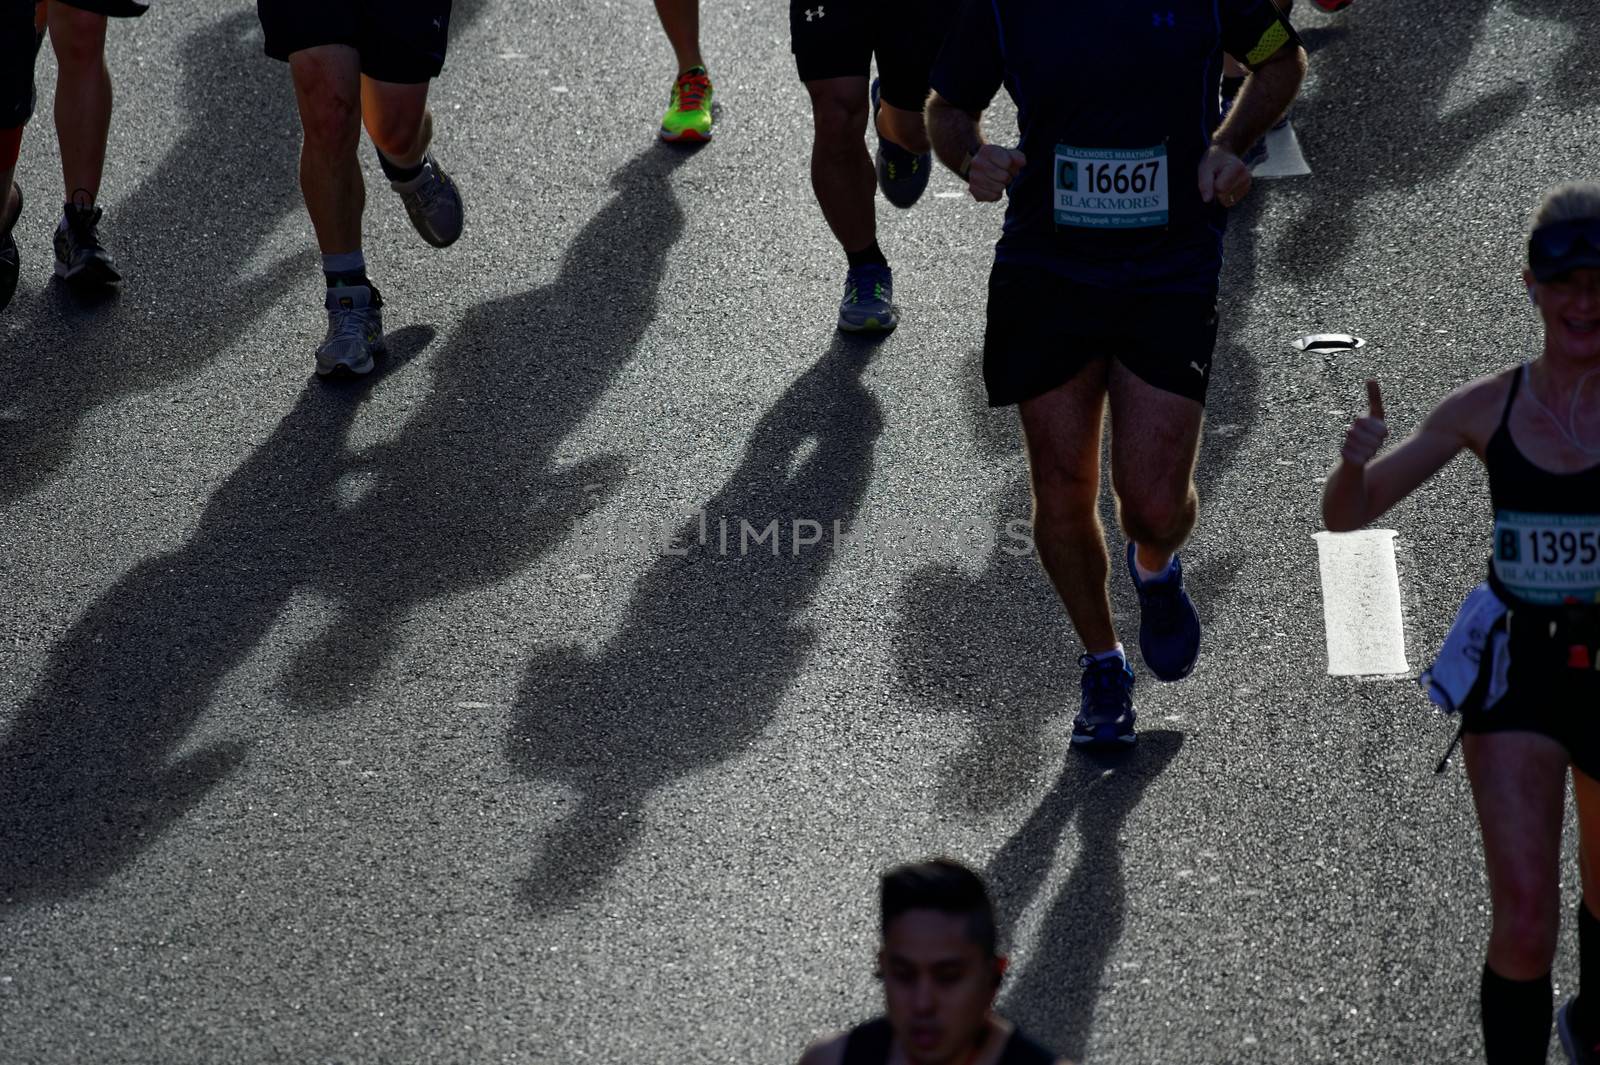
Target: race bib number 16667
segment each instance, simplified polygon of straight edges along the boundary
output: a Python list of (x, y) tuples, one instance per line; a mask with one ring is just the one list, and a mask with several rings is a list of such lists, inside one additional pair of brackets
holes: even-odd
[(1089, 149), (1058, 145), (1055, 154), (1054, 215), (1057, 225), (1090, 228), (1150, 228), (1167, 226), (1169, 216), (1168, 181), (1168, 159), (1164, 144), (1144, 149)]

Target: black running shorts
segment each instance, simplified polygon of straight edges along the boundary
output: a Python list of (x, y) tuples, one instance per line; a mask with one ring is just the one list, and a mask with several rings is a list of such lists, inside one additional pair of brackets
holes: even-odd
[(35, 0), (0, 0), (0, 129), (16, 129), (26, 125), (32, 115), (35, 101), (33, 76), (35, 61), (42, 39), (35, 31)]
[(1570, 646), (1564, 641), (1551, 642), (1534, 629), (1544, 626), (1536, 611), (1523, 611), (1524, 617), (1536, 617), (1528, 626), (1512, 624), (1505, 692), (1489, 709), (1482, 708), (1492, 662), (1486, 654), (1478, 682), (1462, 707), (1462, 730), (1474, 734), (1508, 731), (1531, 731), (1550, 737), (1564, 747), (1575, 769), (1600, 781), (1600, 671), (1594, 667), (1600, 653), (1588, 646)]
[(437, 77), (443, 68), (452, 0), (257, 0), (258, 15), (266, 38), (265, 51), (269, 57), (286, 61), (294, 52), (325, 45), (345, 45), (358, 50), (362, 73), (376, 80), (405, 84), (419, 84)]
[(1204, 404), (1218, 328), (1215, 292), (1172, 292), (1103, 288), (1076, 281), (1039, 267), (997, 261), (990, 274), (983, 365), (989, 405), (1002, 407), (1035, 398), (1067, 382), (1093, 360), (1115, 358), (1148, 384)]
[(151, 3), (138, 0), (56, 0), (65, 5), (96, 14), (112, 17), (120, 17), (125, 18), (142, 16), (149, 8)]
[(876, 53), (880, 80), (880, 98), (894, 107), (921, 113), (927, 98), (931, 68), (959, 6), (958, 0), (790, 0), (791, 43), (801, 82), (840, 77), (868, 77)]

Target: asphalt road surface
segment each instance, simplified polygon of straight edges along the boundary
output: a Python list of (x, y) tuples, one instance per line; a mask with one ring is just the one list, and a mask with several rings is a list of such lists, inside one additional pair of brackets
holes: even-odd
[[(141, 21), (111, 25), (109, 56), (117, 87), (102, 231), (129, 279), (119, 298), (88, 304), (47, 281), (59, 170), (47, 106), (24, 141), (23, 284), (0, 325), (0, 1053), (6, 1063), (789, 1063), (811, 1037), (874, 1011), (875, 875), (896, 860), (947, 852), (986, 870), (999, 898), (1015, 963), (1001, 1006), (1040, 1038), (1093, 1063), (1459, 1062), (1479, 1055), (1476, 991), (1488, 923), (1479, 844), (1462, 771), (1431, 772), (1452, 731), (1414, 684), (1487, 553), (1489, 517), (1481, 472), (1461, 460), (1383, 521), (1396, 531), (1411, 677), (1328, 677), (1315, 541), (1320, 483), (1369, 375), (1382, 381), (1393, 431), (1404, 432), (1451, 386), (1537, 352), (1538, 329), (1517, 277), (1525, 217), (1547, 184), (1600, 172), (1600, 89), (1590, 0), (1361, 0), (1338, 17), (1300, 7), (1313, 65), (1294, 118), (1313, 176), (1260, 184), (1232, 218), (1217, 360), (1201, 463), (1202, 519), (1184, 560), (1206, 627), (1204, 658), (1185, 683), (1139, 682), (1140, 746), (1116, 761), (1069, 751), (1078, 648), (1035, 559), (1010, 553), (1004, 529), (1029, 511), (1015, 415), (984, 408), (977, 368), (987, 261), (1002, 217), (941, 170), (914, 211), (878, 210), (905, 324), (876, 347), (834, 333), (843, 262), (808, 189), (809, 118), (780, 3), (706, 3), (704, 36), (720, 103), (715, 143), (692, 153), (654, 143), (672, 60), (648, 3), (458, 1), (449, 64), (435, 91), (439, 155), (465, 190), (467, 235), (443, 253), (418, 241), (366, 148), (368, 261), (385, 294), (393, 354), (367, 384), (328, 386), (309, 373), (325, 322), (316, 257), (295, 180), (299, 130), (286, 68), (264, 58), (253, 4), (165, 0)], [(1292, 338), (1334, 328), (1369, 339), (1352, 355), (1300, 354)], [(783, 549), (738, 551), (739, 522), (778, 523)], [(1114, 573), (1116, 609), (1131, 644), (1137, 603)], [(1576, 944), (1566, 928), (1555, 982), (1572, 992)], [(1563, 906), (1578, 898), (1570, 845)], [(675, 551), (634, 534), (666, 528)]]

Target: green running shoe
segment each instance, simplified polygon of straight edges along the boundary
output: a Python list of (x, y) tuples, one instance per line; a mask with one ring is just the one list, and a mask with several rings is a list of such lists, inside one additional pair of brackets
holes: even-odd
[(706, 142), (712, 138), (712, 115), (713, 85), (704, 66), (696, 66), (679, 75), (672, 88), (667, 109), (663, 117), (660, 132), (660, 139), (671, 142)]

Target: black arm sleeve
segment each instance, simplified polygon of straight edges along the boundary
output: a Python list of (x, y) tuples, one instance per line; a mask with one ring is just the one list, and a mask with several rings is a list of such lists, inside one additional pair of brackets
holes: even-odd
[(1258, 66), (1288, 44), (1301, 45), (1300, 38), (1272, 0), (1223, 0), (1219, 5), (1222, 22), (1222, 44), (1224, 51), (1252, 69)]

